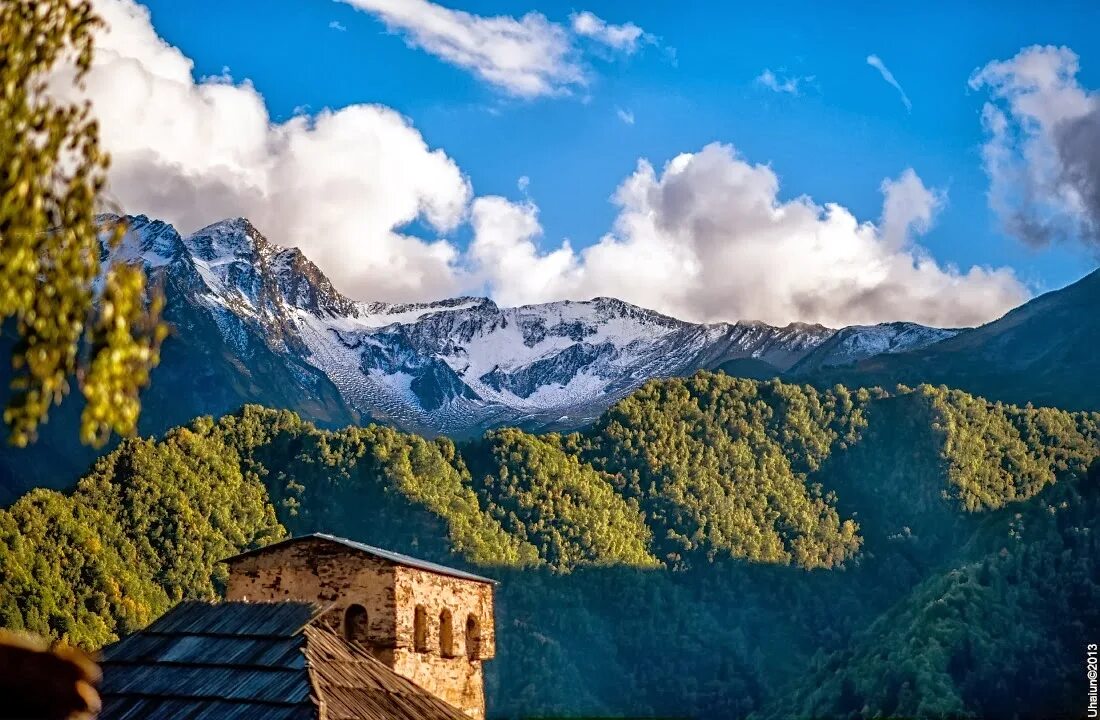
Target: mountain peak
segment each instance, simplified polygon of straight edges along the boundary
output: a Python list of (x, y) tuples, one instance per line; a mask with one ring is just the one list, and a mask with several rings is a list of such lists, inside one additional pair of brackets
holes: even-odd
[(285, 249), (271, 242), (246, 218), (238, 217), (219, 221), (194, 232), (185, 238), (185, 242), (194, 255), (207, 262), (225, 260), (256, 255), (271, 257)]
[(795, 321), (786, 325), (784, 329), (805, 332), (812, 332), (816, 333), (827, 332), (831, 333), (836, 331), (835, 329), (818, 323), (810, 323)]
[(230, 218), (225, 218), (210, 224), (196, 231), (192, 234), (206, 234), (215, 232), (244, 233), (258, 232), (253, 224), (246, 218), (241, 216)]
[(150, 268), (160, 267), (169, 263), (183, 252), (182, 238), (172, 225), (158, 220), (152, 220), (145, 215), (123, 216), (111, 213), (105, 213), (96, 216), (97, 222), (101, 228), (107, 229), (120, 222), (125, 223), (125, 232), (119, 245), (110, 254), (112, 262), (141, 263)]

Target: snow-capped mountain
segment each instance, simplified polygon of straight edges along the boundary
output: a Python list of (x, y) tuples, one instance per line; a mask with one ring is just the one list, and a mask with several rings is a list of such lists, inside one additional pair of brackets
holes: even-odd
[[(608, 297), (502, 309), (489, 299), (465, 297), (418, 305), (353, 301), (337, 291), (320, 270), (297, 250), (274, 246), (245, 219), (224, 220), (184, 237), (165, 223), (139, 216), (128, 218), (129, 230), (115, 257), (141, 264), (166, 287), (170, 319), (180, 330), (166, 345), (164, 366), (190, 365), (188, 372), (210, 374), (202, 385), (230, 384), (243, 401), (282, 405), (324, 421), (378, 419), (427, 434), (465, 435), (506, 423), (533, 427), (571, 427), (585, 423), (650, 378), (683, 375), (747, 358), (783, 373), (838, 334), (820, 325), (793, 324), (780, 328), (753, 322), (701, 324), (685, 322)], [(911, 325), (890, 335), (880, 327), (842, 330), (845, 358), (858, 359), (908, 343), (911, 348), (946, 333)], [(186, 360), (173, 359), (173, 344), (187, 347)], [(222, 370), (195, 367), (211, 361)]]
[(942, 384), (967, 391), (993, 401), (1091, 411), (1100, 410), (1100, 352), (1100, 311), (1100, 270), (1094, 270), (1073, 284), (1036, 297), (986, 325), (961, 331), (952, 337), (910, 352), (875, 355), (853, 364), (817, 374), (815, 381), (890, 387), (897, 383), (912, 385), (923, 383)]
[(962, 330), (934, 328), (908, 322), (892, 322), (869, 326), (863, 325), (849, 326), (839, 330), (828, 339), (820, 344), (790, 368), (790, 374), (797, 376), (810, 374), (823, 369), (852, 364), (861, 360), (879, 355), (905, 352), (920, 349), (957, 335)]

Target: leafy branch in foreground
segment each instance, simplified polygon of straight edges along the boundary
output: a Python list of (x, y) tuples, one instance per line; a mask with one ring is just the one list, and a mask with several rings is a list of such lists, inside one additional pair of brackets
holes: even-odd
[(86, 402), (81, 421), (81, 439), (88, 444), (103, 444), (112, 432), (133, 434), (140, 408), (139, 393), (159, 359), (159, 346), (167, 331), (159, 321), (160, 300), (145, 304), (146, 282), (141, 269), (119, 263), (104, 268), (106, 258), (126, 231), (121, 224), (103, 230), (96, 220), (96, 205), (105, 184), (109, 159), (99, 146), (98, 127), (88, 103), (60, 103), (47, 92), (55, 69), (73, 68), (72, 82), (78, 85), (91, 66), (94, 48), (93, 33), (100, 23), (89, 2), (72, 0), (11, 0), (0, 4), (0, 247), (0, 324), (8, 329), (12, 320), (18, 338), (11, 357), (15, 372), (10, 399), (3, 416), (16, 446), (34, 441), (38, 426), (69, 391), (69, 378), (76, 378)]

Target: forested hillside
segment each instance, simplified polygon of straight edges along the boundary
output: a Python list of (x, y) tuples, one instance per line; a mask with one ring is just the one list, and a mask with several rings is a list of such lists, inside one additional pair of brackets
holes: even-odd
[(535, 435), (504, 428), (467, 443), (421, 437), (378, 426), (323, 431), (289, 413), (252, 406), (218, 420), (202, 418), (157, 440), (129, 440), (103, 459), (69, 492), (33, 491), (0, 513), (0, 622), (95, 647), (148, 622), (181, 597), (216, 597), (224, 578), (218, 559), (291, 533), (327, 531), (451, 564), (474, 566), (499, 579), (496, 660), (487, 666), (490, 715), (615, 714), (701, 717), (992, 712), (1007, 706), (1038, 716), (1078, 707), (1076, 638), (1100, 628), (1097, 478), (1086, 471), (1100, 452), (1100, 414), (1003, 406), (943, 388), (848, 391), (700, 374), (688, 379), (651, 381), (579, 433)]
[(1100, 535), (1096, 518), (1100, 510), (1100, 464), (1094, 463), (1086, 481), (1059, 484), (1042, 492), (1036, 501), (1018, 504), (1017, 511), (989, 519), (950, 565), (932, 575), (838, 651), (816, 655), (801, 677), (779, 692), (761, 718), (820, 717), (1075, 717), (1083, 715), (1080, 666), (1084, 643), (1100, 630)]

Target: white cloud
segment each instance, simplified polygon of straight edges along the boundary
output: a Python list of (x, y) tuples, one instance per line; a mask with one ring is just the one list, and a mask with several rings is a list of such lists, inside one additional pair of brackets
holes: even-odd
[(635, 117), (634, 112), (620, 107), (616, 107), (616, 115), (622, 122), (628, 125), (635, 125)]
[[(261, 95), (247, 82), (235, 84), (223, 76), (194, 82), (191, 61), (156, 35), (147, 9), (129, 0), (96, 0), (96, 8), (111, 28), (99, 35), (94, 64), (85, 84), (100, 122), (102, 142), (112, 155), (109, 191), (126, 212), (145, 212), (189, 231), (225, 217), (246, 216), (278, 242), (299, 247), (323, 268), (343, 290), (355, 296), (397, 300), (454, 293), (459, 289), (458, 253), (450, 243), (413, 238), (401, 229), (418, 218), (440, 234), (463, 222), (470, 195), (469, 183), (454, 162), (441, 151), (430, 148), (406, 118), (380, 105), (357, 105), (273, 124)], [(71, 84), (61, 77), (58, 92), (73, 92)]]
[(972, 268), (965, 272), (939, 264), (914, 242), (914, 235), (928, 229), (944, 197), (926, 188), (912, 169), (883, 184), (883, 216), (878, 224), (858, 221), (847, 209), (835, 204), (818, 205), (806, 196), (785, 202), (778, 199), (779, 179), (768, 166), (748, 164), (729, 145), (712, 144), (697, 153), (677, 156), (659, 173), (643, 160), (614, 195), (620, 211), (613, 230), (594, 245), (576, 252), (567, 242), (548, 252), (539, 251), (537, 209), (529, 203), (513, 204), (501, 198), (479, 198), (473, 205), (475, 239), (470, 252), (476, 274), (507, 304), (610, 295), (691, 320), (714, 321), (740, 318), (782, 323), (798, 320), (838, 325), (903, 319), (943, 326), (970, 325), (993, 319), (1029, 296), (1009, 269)]
[(529, 201), (514, 203), (500, 197), (491, 196), (476, 199), (472, 206), (471, 221), (476, 238), (469, 251), (469, 259), (478, 268), (480, 277), (489, 283), (497, 300), (508, 305), (571, 297), (562, 293), (563, 287), (576, 285), (576, 258), (568, 242), (563, 242), (559, 248), (547, 254), (540, 253), (533, 240), (542, 232), (537, 219), (538, 208)]
[(507, 16), (486, 17), (444, 7), (426, 0), (340, 0), (356, 8), (377, 15), (391, 30), (404, 32), (408, 42), (450, 63), (473, 72), (487, 82), (512, 95), (527, 97), (561, 94), (586, 85), (588, 81), (577, 52), (566, 29), (536, 12), (529, 13), (518, 19)]
[(526, 193), (529, 187), (530, 183), (530, 178), (525, 175), (518, 177), (517, 184), (517, 189), (522, 193)]
[(645, 32), (636, 24), (629, 22), (619, 25), (610, 24), (589, 11), (571, 14), (571, 24), (573, 32), (580, 36), (590, 38), (615, 50), (629, 54), (634, 53), (638, 48), (640, 42), (655, 42), (654, 38)]
[[(1027, 296), (1010, 271), (973, 268), (965, 272), (937, 264), (913, 240), (930, 226), (945, 197), (928, 189), (911, 170), (882, 185), (886, 198), (880, 222), (859, 222), (846, 208), (802, 198), (780, 201), (778, 176), (767, 166), (750, 164), (724, 144), (674, 158), (660, 173), (643, 160), (614, 194), (619, 213), (611, 231), (592, 246), (577, 251), (567, 242), (541, 250), (538, 209), (529, 199), (518, 203), (495, 197), (475, 198), (464, 174), (443, 151), (431, 148), (406, 118), (383, 106), (360, 105), (272, 123), (261, 95), (250, 84), (222, 76), (194, 82), (191, 60), (156, 36), (146, 9), (130, 0), (97, 0), (96, 7), (112, 27), (103, 36), (86, 86), (100, 120), (103, 143), (113, 156), (109, 190), (126, 212), (141, 212), (170, 221), (186, 232), (224, 217), (247, 216), (276, 243), (300, 247), (343, 291), (356, 298), (397, 301), (436, 299), (485, 287), (499, 302), (514, 303), (610, 295), (692, 320), (759, 319), (772, 322), (800, 320), (837, 324), (905, 319), (945, 325), (970, 324), (994, 317)], [(432, 235), (445, 235), (469, 221), (475, 238), (466, 252), (447, 240), (417, 237), (403, 229), (416, 220)], [(56, 92), (73, 92), (61, 76)]]
[(877, 69), (884, 81), (888, 83), (898, 91), (901, 100), (908, 111), (912, 111), (912, 106), (911, 102), (900, 83), (896, 79), (892, 72), (888, 69), (882, 60), (877, 55), (871, 54), (866, 59), (867, 64)]
[(332, 20), (328, 25), (329, 28), (336, 30), (340, 32), (346, 32), (347, 28), (343, 24), (336, 20)]
[(797, 96), (801, 92), (800, 87), (802, 83), (814, 80), (812, 76), (807, 77), (785, 76), (781, 78), (769, 69), (765, 69), (755, 80), (756, 83), (768, 89), (778, 93), (785, 93)]
[(983, 107), (983, 121), (988, 137), (982, 153), (991, 182), (989, 200), (1009, 233), (1030, 244), (1040, 246), (1056, 240), (1076, 240), (1100, 254), (1100, 95), (1082, 88), (1076, 77), (1079, 70), (1078, 56), (1068, 47), (1034, 46), (1023, 49), (1010, 60), (990, 62), (970, 77), (971, 88), (988, 90), (992, 97)]
[(469, 71), (509, 95), (525, 98), (570, 94), (589, 85), (590, 72), (576, 39), (585, 38), (621, 54), (633, 54), (642, 42), (655, 43), (655, 39), (633, 23), (610, 25), (589, 11), (572, 14), (570, 27), (550, 21), (539, 12), (530, 12), (519, 18), (504, 15), (488, 17), (448, 8), (428, 0), (337, 0), (379, 17), (391, 31), (402, 33), (409, 45), (422, 49), (449, 63)]
[(895, 250), (905, 247), (912, 236), (926, 233), (931, 229), (935, 215), (946, 202), (946, 193), (927, 188), (913, 169), (908, 167), (896, 180), (886, 178), (881, 185), (884, 201), (879, 227), (880, 237), (887, 247)]

